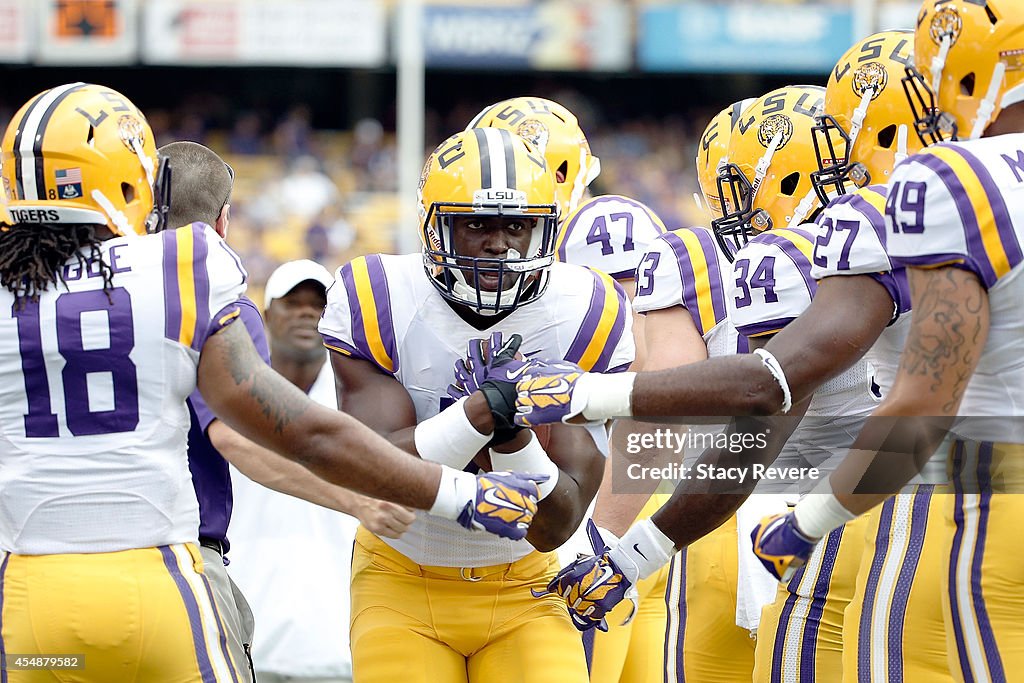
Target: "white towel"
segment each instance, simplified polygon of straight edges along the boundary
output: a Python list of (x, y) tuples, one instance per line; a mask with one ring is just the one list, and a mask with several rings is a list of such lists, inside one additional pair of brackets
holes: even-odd
[(767, 571), (753, 553), (751, 533), (757, 524), (763, 517), (774, 514), (785, 514), (788, 509), (784, 496), (777, 494), (753, 494), (741, 505), (736, 514), (738, 552), (736, 616), (736, 624), (755, 635), (759, 624), (762, 608), (774, 601), (779, 584), (775, 578)]

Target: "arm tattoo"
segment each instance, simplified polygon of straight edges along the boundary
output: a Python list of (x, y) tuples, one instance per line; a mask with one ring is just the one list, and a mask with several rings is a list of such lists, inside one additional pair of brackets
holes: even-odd
[(305, 411), (305, 407), (296, 398), (295, 389), (284, 379), (267, 367), (244, 332), (244, 326), (236, 322), (224, 330), (226, 344), (223, 352), (222, 359), (236, 385), (240, 386), (249, 382), (249, 396), (258, 404), (263, 415), (274, 424), (274, 431), (279, 434), (297, 417)]
[(933, 271), (911, 270), (910, 284), (913, 303), (913, 322), (901, 360), (901, 372), (931, 379), (931, 391), (950, 395), (950, 400), (942, 406), (948, 414), (956, 411), (981, 352), (987, 327), (985, 312), (986, 294), (972, 274), (957, 268), (947, 267)]

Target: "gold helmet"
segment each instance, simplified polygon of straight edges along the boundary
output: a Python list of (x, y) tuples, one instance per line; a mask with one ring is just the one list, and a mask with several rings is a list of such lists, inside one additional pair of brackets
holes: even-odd
[(731, 136), (726, 157), (720, 165), (717, 188), (723, 215), (712, 221), (712, 226), (722, 250), (729, 256), (745, 244), (753, 233), (773, 228), (795, 226), (805, 222), (821, 204), (811, 183), (811, 174), (816, 168), (811, 129), (824, 103), (824, 88), (804, 85), (780, 88), (761, 97), (744, 110)]
[[(839, 60), (830, 75), (826, 89), (824, 112), (812, 131), (818, 170), (812, 174), (812, 181), (822, 203), (852, 190), (847, 184), (862, 188), (871, 183), (885, 183), (896, 163), (908, 154), (916, 153), (922, 147), (917, 138), (908, 141), (908, 131), (914, 127), (914, 116), (900, 84), (906, 67), (913, 65), (913, 33), (909, 31), (887, 31), (874, 34), (854, 44)], [(839, 154), (837, 147), (841, 144), (846, 153)]]
[(1024, 4), (1019, 0), (925, 0), (919, 13), (915, 35), (915, 68), (909, 70), (903, 83), (915, 115), (917, 132), (924, 144), (950, 140), (979, 138), (1003, 108), (1024, 101)]
[(30, 100), (13, 117), (2, 140), (2, 169), (10, 216), (15, 223), (92, 224), (105, 225), (117, 235), (144, 234), (162, 229), (169, 199), (169, 179), (166, 164), (159, 162), (153, 134), (142, 112), (123, 95), (103, 86), (81, 83), (71, 83), (42, 92)]
[(698, 183), (703, 199), (703, 205), (707, 207), (711, 219), (721, 218), (723, 212), (717, 190), (717, 179), (720, 164), (726, 156), (731, 135), (743, 111), (757, 99), (748, 98), (729, 105), (716, 115), (709, 123), (701, 135), (697, 150), (696, 165)]
[[(510, 311), (539, 297), (547, 286), (549, 266), (553, 263), (557, 228), (557, 207), (555, 203), (555, 181), (539, 151), (524, 139), (500, 128), (477, 128), (458, 133), (444, 141), (427, 159), (420, 178), (419, 190), (424, 266), (433, 284), (446, 299), (486, 314)], [(504, 257), (487, 258), (458, 255), (453, 234), (454, 219), (468, 214), (480, 217), (524, 218), (533, 224), (528, 253), (520, 254), (511, 249)], [(481, 274), (500, 283), (495, 292), (481, 285)]]
[(495, 127), (510, 131), (524, 138), (542, 152), (556, 181), (556, 195), (560, 218), (564, 219), (576, 209), (586, 189), (600, 173), (600, 160), (594, 155), (575, 115), (563, 106), (553, 101), (537, 97), (518, 97), (501, 101), (485, 108), (467, 125), (467, 130), (479, 127)]

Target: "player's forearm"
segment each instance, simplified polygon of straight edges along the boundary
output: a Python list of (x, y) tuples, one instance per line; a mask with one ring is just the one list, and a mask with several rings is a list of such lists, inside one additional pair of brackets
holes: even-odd
[(590, 499), (584, 500), (578, 484), (572, 477), (559, 470), (558, 481), (553, 491), (539, 503), (537, 513), (527, 535), (527, 540), (538, 550), (545, 552), (552, 551), (566, 542), (580, 525), (589, 505)]
[(361, 496), (344, 488), (328, 483), (298, 463), (288, 459), (245, 438), (220, 421), (215, 419), (208, 428), (208, 435), (215, 447), (234, 467), (251, 480), (275, 491), (296, 497), (326, 508), (353, 515)]

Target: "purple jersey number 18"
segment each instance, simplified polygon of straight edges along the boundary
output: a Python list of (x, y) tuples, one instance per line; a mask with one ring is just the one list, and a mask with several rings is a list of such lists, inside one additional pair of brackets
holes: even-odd
[[(127, 432), (135, 429), (139, 421), (137, 368), (129, 357), (135, 343), (130, 294), (124, 288), (114, 288), (107, 293), (100, 291), (87, 291), (61, 294), (56, 301), (56, 332), (59, 355), (65, 360), (61, 373), (67, 426), (73, 435), (80, 436)], [(29, 411), (24, 417), (26, 436), (30, 438), (58, 437), (58, 416), (53, 412), (42, 336), (38, 302), (29, 302), (19, 309), (15, 307), (13, 313), (17, 320), (20, 351)], [(107, 315), (109, 347), (85, 349), (81, 315), (87, 312), (103, 312)], [(114, 407), (110, 410), (91, 411), (88, 390), (88, 376), (93, 373), (111, 375)]]

